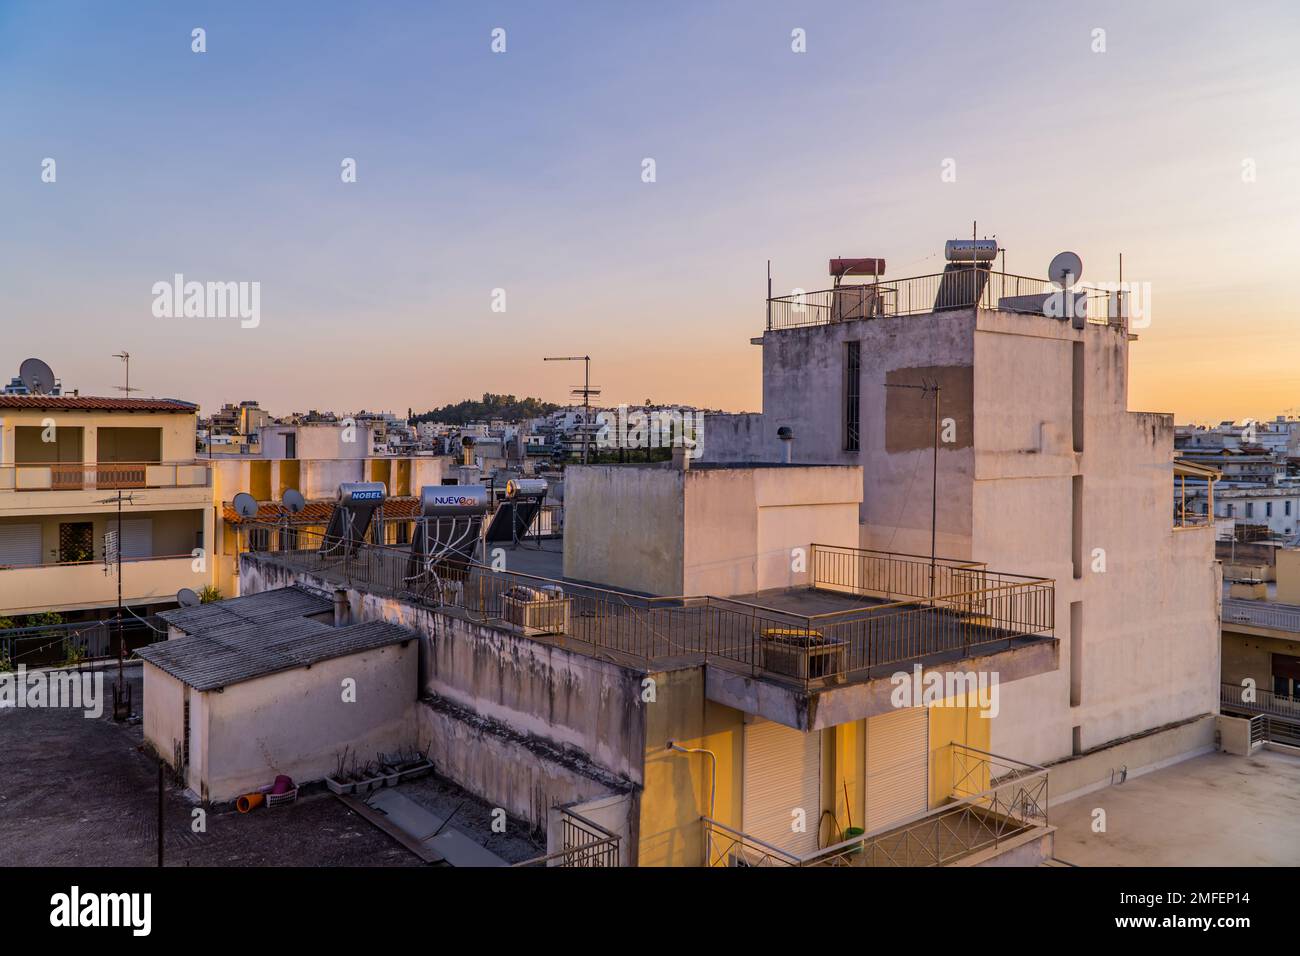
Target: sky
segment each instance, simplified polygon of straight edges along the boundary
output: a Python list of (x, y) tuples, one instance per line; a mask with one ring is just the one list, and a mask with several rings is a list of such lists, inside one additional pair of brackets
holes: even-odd
[[(1132, 348), (1130, 407), (1203, 422), (1300, 410), (1300, 308), (1293, 288), (1300, 229), (1300, 4), (1280, 3), (864, 2), (454, 3), (342, 2), (0, 2), (0, 378), (34, 354), (81, 394), (113, 394), (124, 369), (113, 353), (129, 350), (136, 394), (185, 398), (205, 409), (252, 398), (270, 410), (421, 410), (491, 391), (564, 402), (582, 367), (541, 361), (545, 355), (588, 355), (605, 403), (655, 401), (739, 410), (761, 408), (760, 349), (768, 259), (776, 294), (829, 287), (829, 256), (883, 256), (892, 279), (940, 271), (944, 239), (996, 235), (1011, 273), (1042, 277), (1053, 254), (1067, 248), (1082, 256), (1085, 281), (1114, 281), (1122, 252), (1125, 280), (1150, 284), (1150, 322)], [(259, 283), (259, 319), (156, 315), (154, 285), (179, 273), (188, 281)], [(193, 52), (195, 28), (205, 31), (206, 52)], [(346, 159), (355, 160), (356, 182), (342, 181)], [(504, 30), (505, 52), (493, 52), (493, 30)]]

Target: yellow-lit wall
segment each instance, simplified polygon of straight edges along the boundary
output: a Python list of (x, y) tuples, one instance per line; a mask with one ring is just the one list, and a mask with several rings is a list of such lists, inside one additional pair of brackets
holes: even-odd
[(712, 767), (709, 758), (702, 754), (685, 754), (665, 749), (670, 739), (687, 748), (697, 747), (713, 751), (717, 762), (714, 819), (738, 830), (741, 816), (743, 713), (704, 699), (703, 667), (651, 675), (655, 681), (655, 702), (646, 704), (646, 746), (644, 784), (641, 801), (638, 864), (644, 866), (704, 866), (704, 829), (700, 818), (708, 813)]
[[(707, 756), (667, 751), (665, 744), (672, 739), (683, 747), (709, 749), (717, 758), (717, 783), (713, 819), (736, 830), (742, 830), (744, 713), (705, 699), (702, 667), (654, 675), (656, 700), (646, 705), (647, 721), (644, 788), (640, 801), (639, 866), (698, 866), (704, 863), (705, 839), (701, 817), (708, 813), (711, 765)], [(824, 846), (839, 842), (850, 825), (861, 827), (865, 818), (867, 720), (857, 720), (824, 730), (820, 810), (834, 814), (834, 825), (824, 815), (820, 822), (819, 843)], [(929, 709), (930, 805), (932, 809), (947, 801), (953, 786), (953, 742), (987, 751), (990, 723), (973, 708), (952, 705)]]
[[(100, 461), (99, 429), (126, 429), (133, 430), (125, 436), (126, 450), (158, 449), (160, 461), (181, 461), (195, 459), (196, 414), (180, 412), (144, 412), (24, 409), (5, 409), (0, 418), (0, 465), (14, 465), (17, 448), (16, 429), (27, 427), (45, 428), (46, 420), (52, 421), (57, 431), (64, 429), (82, 429), (81, 452), (83, 462)], [(105, 435), (104, 453), (112, 457), (125, 433), (116, 432)], [(151, 433), (145, 446), (137, 440), (142, 434), (134, 429), (148, 429), (157, 434), (156, 443)]]

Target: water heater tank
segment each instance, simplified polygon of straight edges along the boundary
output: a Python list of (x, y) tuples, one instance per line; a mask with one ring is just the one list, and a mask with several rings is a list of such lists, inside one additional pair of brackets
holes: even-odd
[(487, 511), (490, 503), (490, 495), (486, 486), (480, 485), (448, 486), (423, 486), (420, 496), (420, 514), (424, 517), (481, 515)]
[(998, 247), (996, 239), (955, 239), (945, 242), (945, 258), (950, 262), (991, 262), (996, 258)]

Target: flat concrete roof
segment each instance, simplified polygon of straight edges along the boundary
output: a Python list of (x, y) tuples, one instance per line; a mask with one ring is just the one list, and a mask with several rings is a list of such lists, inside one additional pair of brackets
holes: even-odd
[[(1263, 749), (1248, 757), (1216, 752), (1199, 756), (1085, 795), (1050, 808), (1049, 820), (1056, 828), (1054, 855), (1061, 860), (1082, 866), (1300, 866), (1300, 754)], [(1093, 812), (1098, 808), (1106, 810), (1106, 833), (1093, 833)]]

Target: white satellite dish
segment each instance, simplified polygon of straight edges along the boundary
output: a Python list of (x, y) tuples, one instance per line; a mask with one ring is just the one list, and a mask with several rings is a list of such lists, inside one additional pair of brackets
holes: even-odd
[(40, 395), (48, 394), (53, 390), (55, 383), (55, 377), (49, 365), (37, 358), (28, 358), (21, 363), (19, 371), (19, 377), (30, 393)]
[(1053, 285), (1062, 289), (1068, 289), (1080, 280), (1082, 273), (1082, 262), (1078, 255), (1069, 251), (1063, 251), (1055, 256), (1049, 265), (1048, 276)]
[(252, 518), (256, 516), (258, 511), (258, 503), (252, 495), (242, 492), (235, 496), (232, 503), (234, 509), (239, 516), (243, 518)]
[(285, 510), (291, 514), (296, 514), (302, 512), (306, 504), (304, 496), (296, 489), (291, 488), (284, 491), (282, 501)]
[(193, 590), (189, 588), (181, 588), (176, 595), (176, 601), (182, 607), (193, 607), (201, 604), (201, 600), (198, 594)]

